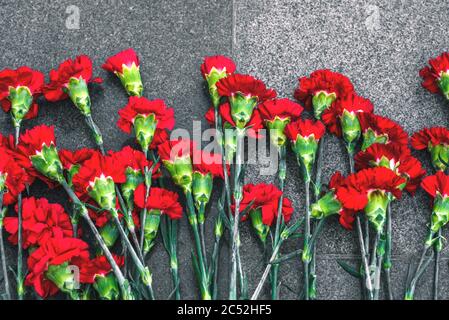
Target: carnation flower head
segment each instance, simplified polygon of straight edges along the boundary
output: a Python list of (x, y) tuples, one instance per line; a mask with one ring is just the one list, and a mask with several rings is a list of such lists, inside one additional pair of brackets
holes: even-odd
[(277, 146), (284, 146), (287, 140), (285, 133), (285, 128), (289, 123), (298, 119), (303, 111), (303, 107), (287, 98), (279, 99), (268, 100), (259, 105), (258, 109), (265, 124), (270, 133), (270, 138), (272, 143)]
[(267, 89), (263, 82), (249, 75), (234, 74), (220, 80), (216, 85), (220, 96), (227, 97), (230, 104), (230, 110), (231, 116), (237, 128), (242, 129), (246, 127), (252, 116), (254, 110), (257, 105), (258, 104), (270, 99), (274, 99), (277, 95), (275, 91), (271, 89)]
[(433, 93), (442, 93), (446, 99), (449, 99), (449, 52), (443, 52), (439, 57), (433, 58), (429, 60), (429, 65), (420, 70), (419, 75), (423, 78), (422, 86), (430, 92)]
[(313, 110), (316, 118), (320, 120), (322, 112), (330, 107), (332, 103), (338, 99), (342, 99), (353, 93), (354, 89), (353, 85), (347, 77), (339, 73), (325, 69), (323, 70), (317, 70), (311, 73), (309, 77), (301, 77), (299, 80), (299, 84), (294, 94), (295, 98), (304, 104), (307, 110)]
[[(23, 235), (22, 244), (24, 249), (30, 248), (43, 245), (48, 239), (56, 237), (73, 237), (73, 232), (72, 225), (69, 216), (61, 205), (49, 203), (47, 199), (43, 198), (37, 199), (33, 197), (29, 198), (24, 198), (22, 204), (22, 223)], [(8, 239), (12, 244), (17, 245), (18, 241), (18, 217), (5, 217), (4, 224), (5, 230), (11, 235)], [(18, 211), (18, 204), (14, 210)]]
[(3, 193), (3, 206), (7, 206), (12, 204), (16, 202), (18, 196), (25, 188), (29, 180), (28, 176), (23, 168), (18, 164), (10, 150), (9, 150), (2, 146), (0, 146), (0, 193)]
[[(429, 176), (424, 178), (420, 186), (432, 197), (433, 207), (431, 218), (431, 224), (430, 229), (433, 234), (437, 233), (439, 230), (449, 222), (449, 176), (445, 174), (441, 171), (439, 171), (434, 175)], [(427, 240), (428, 242), (433, 241), (433, 236)], [(426, 243), (431, 247), (432, 243)]]
[(139, 59), (136, 53), (133, 48), (128, 48), (107, 59), (107, 61), (101, 66), (105, 70), (114, 73), (121, 81), (122, 84), (129, 96), (142, 96), (143, 88), (140, 71), (140, 66)]
[(163, 100), (158, 99), (154, 100), (149, 100), (144, 97), (139, 97), (131, 96), (127, 105), (119, 111), (119, 119), (117, 125), (123, 132), (130, 133), (134, 131), (137, 140), (143, 151), (149, 149), (157, 130), (172, 130), (175, 124), (174, 111), (172, 108), (168, 108)]
[(418, 150), (422, 150), (427, 149), (430, 154), (433, 167), (437, 170), (445, 171), (447, 169), (449, 162), (449, 130), (444, 127), (434, 127), (430, 128), (425, 128), (422, 130), (413, 134), (411, 138), (411, 144), (414, 149)]
[(72, 184), (72, 180), (74, 175), (78, 172), (81, 165), (86, 161), (100, 154), (98, 150), (87, 148), (84, 148), (73, 151), (65, 149), (59, 150), (58, 154), (62, 164), (67, 173), (67, 179), (70, 185)]
[(408, 145), (408, 135), (403, 129), (400, 125), (388, 118), (377, 115), (370, 113), (359, 113), (359, 119), (362, 131), (363, 139), (363, 143), (361, 149), (365, 150), (374, 143)]
[(69, 59), (61, 63), (58, 68), (50, 71), (50, 82), (42, 88), (45, 97), (48, 101), (55, 102), (70, 98), (74, 104), (80, 111), (83, 115), (87, 116), (91, 115), (91, 102), (87, 85), (90, 83), (102, 83), (102, 78), (92, 78), (92, 60), (86, 55), (80, 55), (73, 60)]
[(79, 262), (89, 258), (88, 245), (82, 240), (74, 238), (50, 238), (33, 252), (30, 255), (27, 262), (29, 272), (25, 280), (25, 285), (29, 286), (33, 286), (38, 295), (44, 298), (54, 295), (60, 290), (64, 292), (69, 293), (76, 288), (76, 280), (74, 274), (69, 266), (77, 265), (79, 268)]
[(16, 127), (20, 126), (23, 119), (30, 119), (36, 117), (38, 112), (38, 105), (35, 100), (42, 92), (42, 88), (44, 84), (44, 75), (40, 72), (32, 69), (26, 66), (22, 66), (15, 70), (7, 69), (0, 71), (0, 105), (5, 112), (11, 112), (13, 124)]
[(201, 66), (201, 72), (203, 77), (207, 82), (209, 91), (214, 107), (216, 108), (219, 106), (220, 96), (217, 90), (216, 83), (221, 79), (225, 78), (230, 75), (234, 73), (236, 68), (235, 63), (229, 58), (225, 56), (220, 55), (216, 56), (205, 57), (205, 58)]

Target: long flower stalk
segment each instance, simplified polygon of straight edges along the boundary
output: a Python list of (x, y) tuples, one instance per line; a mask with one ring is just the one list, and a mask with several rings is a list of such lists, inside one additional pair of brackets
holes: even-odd
[(8, 270), (7, 272), (6, 256), (3, 238), (3, 220), (6, 213), (6, 207), (4, 210), (3, 205), (3, 200), (4, 192), (0, 192), (0, 250), (2, 267), (4, 283), (6, 298), (7, 300), (11, 300), (12, 296), (11, 295), (9, 281)]
[(356, 221), (358, 236), (360, 251), (361, 252), (362, 264), (364, 271), (364, 286), (366, 287), (368, 298), (368, 300), (373, 300), (373, 293), (371, 277), (370, 273), (370, 269), (368, 261), (368, 256), (365, 250), (365, 246), (363, 237), (363, 233), (359, 215), (358, 217), (357, 215), (356, 220)]
[(434, 246), (435, 256), (434, 277), (433, 300), (438, 300), (439, 284), (439, 263), (440, 259), (441, 245), (439, 245), (439, 244), (441, 240), (441, 228), (438, 232), (437, 239)]
[(394, 297), (392, 289), (391, 280), (391, 271), (390, 273), (392, 262), (391, 264), (392, 248), (392, 232), (391, 205), (389, 202), (387, 209), (386, 225), (385, 258), (382, 265), (385, 274), (385, 278), (387, 290), (387, 294), (388, 300), (394, 300)]

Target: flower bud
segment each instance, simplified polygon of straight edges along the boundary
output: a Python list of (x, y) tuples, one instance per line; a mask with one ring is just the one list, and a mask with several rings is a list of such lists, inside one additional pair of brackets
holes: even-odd
[(325, 110), (329, 108), (336, 99), (336, 94), (334, 93), (330, 93), (330, 94), (324, 91), (316, 92), (312, 99), (313, 108), (314, 110), (314, 114), (316, 119), (321, 119), (321, 115)]
[(333, 190), (327, 193), (311, 206), (311, 217), (318, 219), (322, 219), (334, 214), (338, 214), (342, 208), (341, 203), (337, 199)]
[(63, 171), (63, 167), (59, 157), (58, 152), (54, 144), (50, 144), (50, 147), (44, 144), (40, 152), (38, 152), (34, 155), (30, 156), (31, 161), (35, 169), (41, 173), (45, 176), (51, 179), (59, 182), (64, 180)]
[(122, 73), (117, 72), (116, 74), (119, 78), (121, 80), (122, 84), (127, 92), (129, 96), (136, 96), (141, 97), (143, 90), (143, 86), (141, 78), (140, 69), (135, 63), (131, 63), (133, 64), (130, 66), (123, 65), (122, 69)]
[(354, 113), (344, 110), (344, 111), (340, 119), (341, 123), (342, 133), (344, 141), (347, 143), (348, 151), (352, 153), (354, 152), (355, 146), (361, 135), (361, 127), (357, 115)]
[(245, 96), (239, 93), (236, 93), (229, 98), (231, 109), (231, 115), (236, 125), (236, 127), (242, 129), (246, 127), (252, 116), (255, 107), (257, 103), (257, 97), (249, 96)]
[(154, 244), (154, 239), (156, 238), (160, 223), (160, 218), (161, 214), (160, 210), (151, 210), (146, 213), (148, 214), (147, 215), (145, 220), (144, 233), (144, 247), (143, 249), (145, 254), (149, 252), (153, 246)]
[(114, 275), (112, 273), (105, 276), (96, 276), (95, 281), (93, 285), (94, 288), (97, 292), (100, 298), (104, 300), (118, 300), (120, 296), (120, 292), (117, 281)]
[(390, 201), (389, 197), (385, 192), (377, 190), (369, 193), (368, 196), (368, 204), (364, 209), (365, 213), (369, 220), (372, 224), (377, 232), (380, 232), (383, 228), (384, 224), (386, 220), (386, 215), (387, 207)]
[(28, 87), (20, 86), (16, 88), (10, 88), (9, 93), (9, 99), (11, 103), (11, 110), (13, 122), (14, 126), (19, 126), (21, 122), (30, 110), (30, 108), (33, 102), (33, 96)]
[(116, 205), (116, 199), (115, 184), (113, 178), (109, 176), (107, 177), (103, 174), (99, 177), (95, 177), (94, 182), (90, 184), (89, 191), (89, 195), (96, 201), (100, 208), (106, 210), (110, 210), (115, 209)]
[(307, 137), (304, 137), (298, 134), (296, 141), (292, 144), (292, 148), (297, 158), (301, 165), (303, 172), (303, 176), (306, 181), (310, 181), (310, 179), (318, 147), (318, 143), (313, 134)]
[(134, 127), (136, 138), (139, 144), (142, 148), (142, 150), (147, 150), (152, 143), (157, 125), (157, 119), (153, 113), (146, 116), (142, 115), (136, 116), (134, 120)]
[(66, 89), (67, 93), (74, 104), (80, 111), (85, 117), (91, 114), (91, 102), (86, 81), (82, 77), (78, 78), (72, 77), (69, 81)]
[[(211, 173), (205, 174), (195, 171), (193, 174), (192, 191), (197, 209), (201, 208), (201, 206), (205, 207), (209, 202), (212, 191), (213, 185), (213, 178)], [(204, 222), (200, 217), (199, 221), (200, 223)]]
[(264, 224), (262, 218), (262, 213), (260, 208), (255, 210), (251, 210), (250, 215), (251, 222), (254, 229), (257, 235), (262, 242), (263, 243), (265, 243), (269, 232), (270, 231), (270, 227)]
[(108, 222), (99, 230), (100, 234), (108, 248), (110, 248), (114, 246), (118, 238), (119, 234), (119, 232), (115, 224), (111, 222)]
[(164, 165), (169, 172), (175, 184), (181, 187), (185, 193), (191, 191), (192, 186), (193, 174), (192, 163), (191, 159), (190, 154), (179, 157), (180, 156), (176, 156), (174, 160), (163, 160)]
[(287, 140), (287, 138), (285, 134), (285, 129), (290, 120), (289, 118), (283, 119), (278, 118), (280, 117), (275, 117), (275, 119), (271, 121), (266, 121), (266, 125), (269, 130), (270, 135), (270, 139), (273, 145), (280, 147), (280, 146), (284, 146)]

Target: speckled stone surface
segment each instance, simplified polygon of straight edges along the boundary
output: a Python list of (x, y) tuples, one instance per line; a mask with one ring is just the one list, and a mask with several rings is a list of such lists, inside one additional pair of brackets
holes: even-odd
[[(88, 54), (94, 62), (94, 74), (104, 78), (104, 84), (92, 87), (93, 115), (103, 131), (106, 148), (117, 149), (133, 141), (116, 128), (117, 110), (126, 104), (127, 97), (118, 80), (100, 68), (106, 57), (131, 46), (139, 53), (146, 97), (162, 98), (176, 110), (177, 127), (192, 130), (192, 120), (201, 120), (209, 104), (199, 69), (203, 56), (219, 54), (230, 55), (237, 61), (239, 73), (252, 73), (277, 90), (280, 97), (291, 97), (299, 76), (307, 75), (315, 69), (326, 68), (345, 73), (351, 78), (359, 94), (372, 100), (378, 113), (396, 120), (410, 133), (427, 126), (448, 125), (449, 110), (443, 98), (428, 93), (420, 87), (419, 70), (429, 58), (447, 49), (447, 38), (449, 7), (444, 1), (430, 0), (425, 2), (416, 0), (371, 1), (253, 0), (202, 1), (184, 0), (125, 1), (119, 0), (76, 1), (20, 1), (0, 0), (0, 27), (2, 31), (0, 42), (0, 68), (27, 65), (46, 73), (67, 58), (82, 54)], [(354, 265), (358, 264), (358, 251), (355, 234), (341, 228), (335, 219), (328, 223), (318, 245), (318, 298), (323, 299), (360, 299), (360, 282), (344, 272), (335, 261), (340, 259)], [(408, 195), (393, 205), (394, 215), (394, 263), (392, 274), (396, 298), (402, 297), (408, 265), (411, 258), (417, 255), (424, 239), (429, 212), (429, 201), (421, 190), (413, 198)], [(37, 119), (25, 122), (25, 129), (43, 123), (55, 125), (59, 146), (65, 148), (94, 147), (82, 118), (69, 102), (51, 103), (40, 100), (40, 113)], [(243, 225), (241, 255), (252, 293), (263, 271), (263, 253), (248, 225)], [(179, 253), (183, 299), (197, 299), (197, 291), (190, 259), (192, 238), (187, 222), (183, 220), (179, 237)], [(172, 285), (168, 270), (168, 259), (162, 245), (158, 243), (148, 261), (154, 275), (154, 285), (157, 297), (163, 299), (169, 295)], [(295, 299), (301, 287), (301, 266), (297, 260), (281, 266), (281, 298)], [(325, 183), (335, 170), (347, 171), (347, 163), (342, 144), (332, 136), (327, 142), (324, 175)], [(293, 201), (297, 216), (304, 213), (304, 189), (294, 161), (289, 159), (286, 193)], [(58, 190), (49, 191), (40, 183), (30, 189), (33, 196), (47, 196), (52, 201), (66, 205), (64, 193)], [(448, 254), (445, 250), (441, 264), (441, 298), (449, 299)], [(221, 297), (227, 296), (228, 250), (224, 242), (220, 273)], [(67, 29), (67, 8), (72, 5), (78, 7), (80, 12), (79, 29)], [(430, 268), (417, 290), (417, 298), (430, 298), (432, 272)], [(2, 134), (12, 133), (12, 128), (8, 116), (0, 112), (0, 130)], [(250, 169), (247, 182), (274, 181), (272, 176), (261, 177)], [(9, 264), (15, 265), (14, 248), (7, 244)], [(289, 252), (299, 247), (299, 243), (288, 242), (283, 250)], [(430, 163), (424, 154), (416, 154), (429, 171)], [(212, 206), (208, 227), (210, 240), (214, 211)]]

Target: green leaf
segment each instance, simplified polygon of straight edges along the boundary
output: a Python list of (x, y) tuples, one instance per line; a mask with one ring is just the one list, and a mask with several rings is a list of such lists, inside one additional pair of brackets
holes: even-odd
[(297, 250), (292, 252), (288, 254), (283, 255), (282, 254), (280, 258), (274, 260), (271, 264), (280, 264), (280, 263), (288, 261), (293, 259), (301, 255), (302, 254), (302, 250), (300, 249)]
[(354, 268), (345, 262), (340, 260), (337, 260), (337, 262), (340, 266), (341, 267), (348, 273), (352, 276), (361, 279), (362, 277), (362, 275)]

